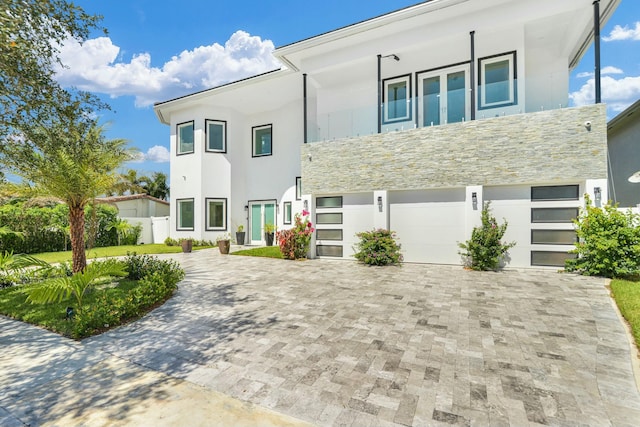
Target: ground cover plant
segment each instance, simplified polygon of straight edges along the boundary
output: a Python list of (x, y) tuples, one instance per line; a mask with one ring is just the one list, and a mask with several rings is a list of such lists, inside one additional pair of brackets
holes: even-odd
[(623, 316), (629, 324), (632, 330), (636, 345), (640, 350), (640, 279), (630, 280), (615, 279), (611, 281), (611, 287), (612, 295), (616, 302)]
[(355, 234), (360, 240), (354, 247), (354, 257), (359, 261), (369, 265), (382, 266), (399, 264), (404, 259), (400, 252), (401, 246), (396, 240), (396, 236), (395, 232), (384, 229), (376, 229)]
[(275, 246), (268, 247), (263, 247), (241, 250), (230, 253), (233, 255), (250, 256), (283, 259), (283, 256), (281, 252), (279, 247)]
[(624, 278), (640, 274), (640, 215), (634, 214), (631, 210), (621, 211), (614, 205), (607, 204), (601, 208), (592, 205), (590, 198), (586, 197), (586, 207), (582, 209), (579, 218), (574, 221), (579, 240), (571, 252), (577, 254), (577, 258), (567, 260), (565, 270), (591, 276), (599, 276), (611, 278)]
[[(171, 297), (176, 289), (178, 282), (184, 278), (184, 272), (174, 260), (162, 260), (146, 255), (129, 254), (124, 260), (95, 261), (89, 264), (84, 272), (71, 275), (67, 267), (54, 267), (42, 273), (38, 281), (16, 285), (0, 290), (0, 313), (19, 320), (38, 325), (66, 336), (78, 339), (97, 334), (109, 329), (139, 318)], [(119, 275), (127, 276), (118, 280)]]
[(508, 225), (506, 221), (502, 224), (498, 224), (497, 220), (491, 213), (490, 206), (490, 202), (486, 202), (483, 207), (481, 214), (481, 226), (474, 227), (471, 238), (464, 243), (459, 243), (459, 247), (463, 250), (458, 253), (464, 257), (465, 261), (465, 266), (473, 270), (484, 271), (495, 271), (499, 268), (501, 263), (505, 258), (509, 249), (515, 246), (515, 242), (507, 243), (502, 241), (507, 229)]

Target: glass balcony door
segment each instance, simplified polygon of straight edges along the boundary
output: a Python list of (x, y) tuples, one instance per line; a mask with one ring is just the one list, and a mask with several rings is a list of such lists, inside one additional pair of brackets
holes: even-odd
[(432, 126), (469, 120), (470, 116), (470, 96), (469, 65), (463, 65), (454, 67), (425, 72), (418, 75), (418, 113), (419, 127)]

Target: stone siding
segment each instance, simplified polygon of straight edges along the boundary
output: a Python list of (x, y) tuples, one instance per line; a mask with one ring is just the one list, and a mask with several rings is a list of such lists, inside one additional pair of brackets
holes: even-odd
[[(523, 114), (431, 127), (322, 142), (304, 144), (301, 151), (303, 194), (320, 194), (385, 190), (400, 190), (461, 187), (472, 185), (501, 185), (573, 182), (588, 179), (605, 179), (607, 175), (606, 107), (602, 104), (582, 107)], [(585, 125), (586, 121), (592, 123), (589, 130)]]

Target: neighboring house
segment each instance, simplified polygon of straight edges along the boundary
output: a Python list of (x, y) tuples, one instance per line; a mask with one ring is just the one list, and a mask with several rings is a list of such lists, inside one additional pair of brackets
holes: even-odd
[(352, 255), (356, 232), (380, 227), (396, 230), (406, 261), (460, 264), (458, 242), (466, 241), (479, 220), (483, 202), (490, 200), (495, 217), (509, 221), (506, 239), (518, 241), (510, 253), (510, 266), (562, 266), (577, 237), (572, 224), (587, 192), (600, 201), (607, 198), (607, 148), (605, 105), (568, 108), (569, 73), (594, 40), (594, 10), (599, 9), (600, 25), (610, 17), (620, 0), (543, 0), (432, 0), (275, 49), (274, 55), (284, 64), (282, 69), (154, 105), (155, 113), (171, 130), (171, 235), (176, 238), (189, 236), (210, 240), (243, 224), (248, 232), (246, 244), (264, 244), (263, 230), (266, 222), (289, 229), (294, 214), (307, 208), (317, 229), (312, 244), (313, 255), (348, 259)]
[(640, 206), (640, 99), (632, 105), (613, 119), (608, 124), (609, 172), (609, 198), (623, 208)]
[(107, 203), (112, 205), (118, 209), (118, 217), (126, 220), (133, 225), (141, 224), (143, 229), (138, 243), (162, 243), (169, 236), (168, 229), (168, 218), (170, 214), (170, 203), (166, 201), (144, 194), (136, 194), (132, 195), (106, 197), (97, 199), (98, 202)]

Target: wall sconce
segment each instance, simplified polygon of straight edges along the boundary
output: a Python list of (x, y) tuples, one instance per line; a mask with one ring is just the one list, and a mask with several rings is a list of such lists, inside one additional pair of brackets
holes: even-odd
[(383, 203), (382, 196), (378, 196), (377, 200), (379, 211), (380, 212), (384, 211), (383, 210)]
[(244, 207), (244, 211), (247, 212), (248, 212), (249, 207), (247, 206), (249, 205), (245, 205)]
[(280, 212), (280, 204), (276, 204), (276, 211), (278, 215)]
[(304, 200), (303, 202), (303, 206), (305, 211), (308, 211), (308, 200)]
[(599, 187), (594, 187), (594, 197), (596, 202), (600, 202), (601, 200), (601, 188)]
[(472, 192), (472, 198), (471, 196), (472, 206), (475, 211), (477, 209), (478, 201), (477, 192)]

